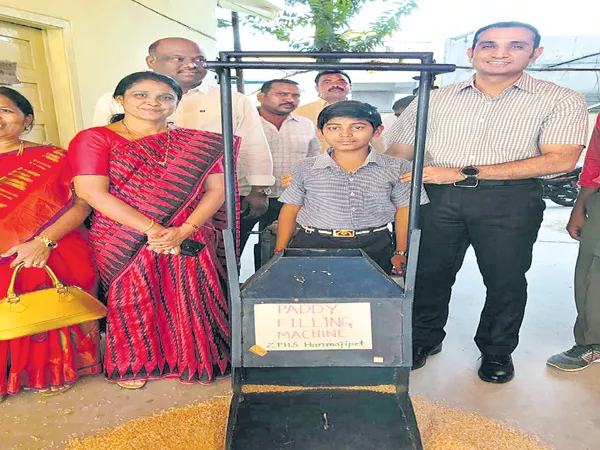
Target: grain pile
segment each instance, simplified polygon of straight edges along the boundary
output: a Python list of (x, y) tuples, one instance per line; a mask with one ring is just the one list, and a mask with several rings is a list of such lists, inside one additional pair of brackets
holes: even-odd
[(65, 450), (165, 450), (169, 449), (178, 450), (223, 450), (224, 446), (227, 420), (231, 396), (215, 398), (211, 401), (180, 408), (169, 409), (151, 417), (138, 418), (109, 430), (104, 431), (97, 435), (82, 439), (73, 439), (67, 443)]
[(542, 444), (536, 437), (508, 428), (500, 422), (457, 409), (444, 406), (417, 396), (412, 399), (423, 443), (424, 450), (550, 450), (550, 448)]
[[(212, 401), (175, 409), (166, 410), (152, 417), (139, 418), (91, 437), (71, 440), (67, 443), (66, 450), (154, 450), (158, 449), (197, 450), (223, 450), (229, 405), (231, 396), (215, 397)], [(435, 403), (420, 397), (414, 397), (413, 402), (425, 450), (550, 450), (533, 437), (506, 427), (499, 422)], [(294, 390), (304, 390), (307, 388), (290, 388), (245, 386), (244, 392)], [(377, 386), (370, 389), (380, 392), (394, 392), (394, 386)]]

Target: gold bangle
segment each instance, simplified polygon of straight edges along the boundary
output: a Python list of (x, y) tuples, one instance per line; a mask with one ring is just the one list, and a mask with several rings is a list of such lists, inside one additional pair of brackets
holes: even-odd
[(405, 251), (401, 250), (397, 250), (393, 252), (394, 257), (395, 256), (406, 256), (409, 254)]
[(152, 218), (150, 224), (147, 228), (146, 228), (142, 230), (140, 230), (141, 233), (145, 233), (151, 229), (155, 224), (155, 222)]
[(53, 249), (57, 247), (58, 245), (58, 243), (54, 241), (53, 241), (46, 237), (42, 235), (39, 235), (34, 238), (34, 239), (39, 241), (43, 243), (47, 247), (51, 249)]
[(192, 223), (186, 221), (182, 224), (186, 224), (192, 227), (194, 230), (199, 231), (200, 231), (201, 228), (199, 226)]

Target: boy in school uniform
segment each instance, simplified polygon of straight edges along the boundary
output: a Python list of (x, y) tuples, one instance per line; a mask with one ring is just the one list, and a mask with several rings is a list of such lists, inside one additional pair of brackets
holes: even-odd
[[(292, 182), (279, 198), (284, 204), (279, 215), (276, 252), (288, 247), (301, 248), (362, 248), (386, 273), (391, 273), (394, 267), (398, 273), (406, 262), (408, 209), (410, 194), (410, 184), (399, 181), (401, 175), (412, 170), (410, 161), (377, 153), (370, 144), (371, 139), (379, 137), (383, 130), (381, 116), (375, 107), (359, 101), (344, 101), (328, 106), (318, 116), (318, 126), (330, 148), (321, 155), (297, 161), (292, 167)], [(395, 244), (387, 225), (395, 220), (396, 236)], [(421, 190), (421, 203), (428, 202), (425, 191)], [(296, 236), (291, 240), (297, 223), (300, 228)]]

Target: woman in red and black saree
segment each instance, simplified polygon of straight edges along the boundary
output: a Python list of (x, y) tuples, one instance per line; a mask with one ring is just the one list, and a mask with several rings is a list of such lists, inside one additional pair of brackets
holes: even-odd
[[(129, 389), (142, 388), (148, 379), (177, 378), (183, 383), (211, 383), (214, 378), (226, 375), (230, 369), (230, 347), (228, 309), (223, 281), (225, 277), (221, 233), (224, 201), (223, 148), (221, 135), (197, 130), (170, 127), (166, 120), (174, 111), (183, 94), (179, 85), (169, 77), (151, 72), (138, 72), (125, 77), (116, 88), (114, 98), (123, 105), (125, 113), (113, 118), (113, 123), (105, 127), (90, 128), (79, 133), (69, 145), (69, 154), (76, 192), (95, 209), (89, 235), (102, 285), (107, 295), (108, 316), (106, 337), (105, 372), (107, 379)], [(196, 251), (182, 253), (190, 239)]]
[[(0, 87), (0, 299), (5, 297), (14, 268), (21, 263), (25, 266), (17, 279), (16, 292), (28, 292), (52, 286), (44, 268), (47, 263), (64, 283), (80, 286), (91, 294), (95, 293), (97, 278), (91, 253), (82, 223), (91, 210), (87, 204), (71, 193), (71, 177), (65, 150), (49, 145), (41, 145), (23, 140), (19, 137), (31, 127), (34, 119), (32, 106), (28, 100), (16, 91), (7, 87)], [(81, 375), (101, 373), (99, 324), (95, 321), (10, 340), (0, 340), (0, 401), (10, 394), (16, 394), (21, 388), (34, 389), (45, 395), (53, 395), (66, 391)]]

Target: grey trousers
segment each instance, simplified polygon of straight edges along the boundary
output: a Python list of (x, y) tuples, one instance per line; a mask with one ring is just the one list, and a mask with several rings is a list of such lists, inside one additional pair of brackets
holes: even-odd
[(587, 199), (586, 208), (588, 218), (582, 231), (578, 257), (575, 270), (575, 299), (578, 316), (574, 328), (575, 341), (577, 345), (600, 345), (600, 193), (596, 193)]

